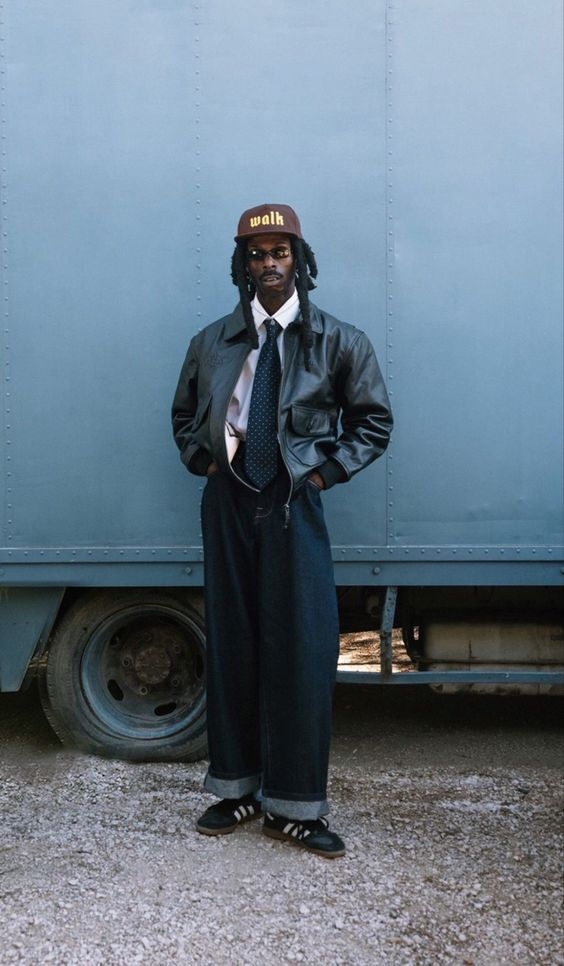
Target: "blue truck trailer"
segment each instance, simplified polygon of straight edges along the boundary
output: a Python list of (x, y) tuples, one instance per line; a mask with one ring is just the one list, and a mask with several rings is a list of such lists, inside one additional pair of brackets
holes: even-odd
[[(272, 10), (220, 0), (28, 0), (1, 0), (0, 15), (3, 444), (0, 567), (0, 690), (15, 691), (38, 674), (48, 717), (61, 738), (88, 751), (134, 758), (197, 758), (205, 752), (205, 630), (200, 512), (201, 483), (181, 466), (170, 431), (170, 403), (188, 341), (200, 327), (231, 310), (237, 298), (228, 276), (234, 226), (242, 209), (267, 201), (287, 202), (297, 210), (320, 267), (316, 303), (368, 332), (384, 368), (397, 423), (389, 451), (374, 467), (325, 496), (343, 629), (373, 626), (381, 630), (381, 668), (368, 679), (386, 684), (562, 686), (563, 476), (562, 187), (562, 29), (560, 0), (431, 0), (283, 1)], [(411, 670), (392, 674), (392, 628), (402, 627)]]

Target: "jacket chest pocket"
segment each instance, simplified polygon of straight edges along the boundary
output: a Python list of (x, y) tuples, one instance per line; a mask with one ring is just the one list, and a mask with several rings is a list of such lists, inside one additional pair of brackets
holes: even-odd
[(292, 456), (302, 464), (306, 466), (317, 466), (324, 462), (334, 449), (336, 440), (337, 413), (325, 410), (320, 410), (298, 405), (292, 405), (287, 436), (287, 440)]
[(336, 423), (336, 416), (332, 419), (330, 413), (324, 410), (319, 410), (297, 405), (292, 405), (291, 410), (291, 423), (293, 431), (296, 435), (307, 437), (326, 436), (331, 435), (333, 429)]

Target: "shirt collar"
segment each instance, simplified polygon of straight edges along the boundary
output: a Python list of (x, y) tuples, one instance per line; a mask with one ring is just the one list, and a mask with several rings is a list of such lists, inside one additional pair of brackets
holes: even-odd
[(254, 321), (257, 329), (263, 324), (266, 319), (274, 317), (283, 330), (296, 319), (299, 307), (299, 300), (297, 291), (294, 291), (293, 295), (278, 309), (274, 316), (270, 315), (264, 308), (258, 299), (256, 294), (251, 303)]

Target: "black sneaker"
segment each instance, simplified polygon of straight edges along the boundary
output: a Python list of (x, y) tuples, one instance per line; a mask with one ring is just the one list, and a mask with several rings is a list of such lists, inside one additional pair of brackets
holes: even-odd
[(304, 821), (289, 819), (266, 812), (264, 820), (263, 833), (269, 837), (281, 840), (287, 840), (313, 853), (326, 858), (336, 858), (345, 855), (345, 845), (341, 839), (336, 833), (329, 831), (328, 823), (325, 818)]
[(198, 832), (208, 835), (219, 835), (232, 833), (240, 824), (258, 818), (262, 809), (252, 793), (237, 799), (225, 799), (209, 807), (197, 821), (196, 828)]

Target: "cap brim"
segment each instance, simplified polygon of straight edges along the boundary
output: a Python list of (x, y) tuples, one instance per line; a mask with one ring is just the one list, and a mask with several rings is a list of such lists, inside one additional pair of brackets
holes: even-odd
[(302, 237), (295, 232), (289, 230), (270, 228), (269, 229), (254, 231), (244, 234), (235, 236), (234, 239), (237, 243), (241, 242), (248, 238), (255, 237), (261, 234), (278, 235), (283, 235), (294, 238), (298, 238)]

